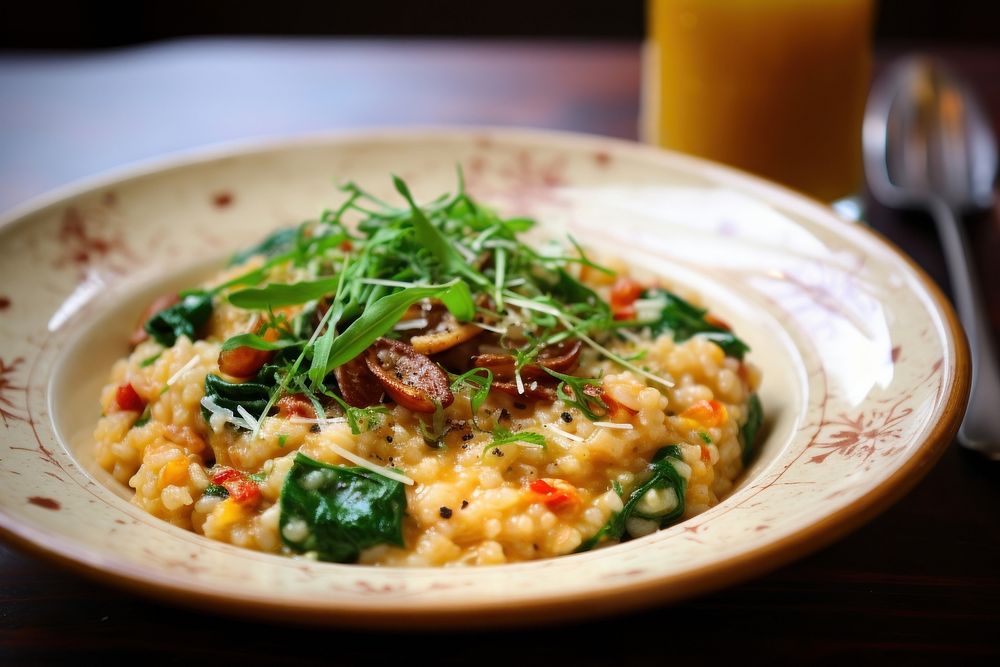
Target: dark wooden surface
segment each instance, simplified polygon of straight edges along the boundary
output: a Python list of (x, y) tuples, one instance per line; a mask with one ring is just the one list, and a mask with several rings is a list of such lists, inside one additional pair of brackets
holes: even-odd
[[(905, 660), (910, 664), (990, 663), (1000, 655), (1000, 466), (953, 445), (926, 478), (896, 506), (833, 546), (764, 577), (683, 604), (581, 624), (516, 631), (408, 635), (307, 629), (233, 619), (163, 605), (92, 582), (0, 544), (0, 664), (43, 664), (102, 659), (209, 664), (268, 664), (284, 659), (320, 658), (329, 663), (409, 662), (423, 658), (438, 664), (467, 664), (475, 660), (509, 664), (667, 664), (690, 658), (758, 663), (779, 660), (817, 662)], [(375, 124), (450, 123), (518, 124), (635, 137), (638, 100), (638, 51), (635, 45), (560, 43), (445, 43), (282, 41), (196, 41), (98, 55), (43, 57), (0, 53), (0, 210), (54, 186), (124, 162), (207, 143), (243, 137)], [(946, 288), (943, 260), (931, 225), (921, 213), (900, 214), (871, 205), (871, 223), (910, 254)], [(978, 87), (1000, 129), (1000, 49), (948, 50), (943, 54)], [(970, 221), (996, 328), (1000, 331), (1000, 216), (985, 214)], [(879, 52), (882, 64), (905, 49), (893, 46)]]

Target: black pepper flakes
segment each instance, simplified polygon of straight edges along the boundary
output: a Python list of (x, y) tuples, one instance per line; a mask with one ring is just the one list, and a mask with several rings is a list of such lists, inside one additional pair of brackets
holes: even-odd
[(443, 506), (439, 508), (439, 513), (441, 517), (445, 519), (449, 519), (452, 517), (453, 511), (450, 507)]
[(474, 438), (474, 434), (471, 432), (470, 432), (463, 434), (461, 437), (462, 441), (468, 441)]
[(315, 423), (310, 426), (310, 431), (313, 433), (320, 433), (321, 429), (319, 423)]
[(498, 457), (504, 457), (504, 452), (498, 447), (494, 447), (491, 453), (495, 456)]
[(461, 509), (465, 509), (468, 505), (469, 504), (467, 500), (463, 500), (461, 504)]
[(385, 439), (387, 443), (392, 443), (393, 441), (393, 436), (390, 435), (385, 437)]
[(573, 421), (573, 419), (572, 415), (568, 412), (562, 412), (561, 414), (561, 418), (565, 423), (569, 423)]

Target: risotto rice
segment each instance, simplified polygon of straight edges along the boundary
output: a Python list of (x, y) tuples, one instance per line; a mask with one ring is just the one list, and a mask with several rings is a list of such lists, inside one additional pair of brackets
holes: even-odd
[[(100, 398), (103, 413), (94, 434), (98, 463), (135, 491), (133, 502), (151, 514), (205, 537), (260, 551), (345, 562), (396, 566), (481, 565), (546, 558), (640, 537), (711, 508), (730, 491), (750, 454), (760, 421), (759, 372), (742, 357), (747, 348), (721, 322), (652, 280), (629, 276), (622, 265), (599, 266), (580, 251), (524, 257), (522, 245), (474, 244), (492, 224), (496, 241), (511, 239), (522, 224), (472, 209), (489, 220), (454, 231), (471, 206), (458, 210), (455, 196), (449, 209), (441, 203), (379, 213), (349, 205), (291, 232), (280, 232), (247, 253), (198, 291), (160, 301), (144, 316), (130, 355), (116, 362)], [(431, 274), (415, 278), (402, 271), (346, 275), (384, 252), (406, 234), (422, 235), (424, 251), (405, 258), (409, 264), (426, 259)], [(537, 274), (532, 262), (570, 287), (535, 293), (527, 289)], [(425, 252), (429, 239), (453, 243), (470, 269), (456, 270), (450, 252)], [(347, 293), (362, 292), (361, 307), (352, 309)], [(463, 296), (476, 305), (474, 314), (460, 304)], [(588, 308), (574, 308), (573, 297), (582, 297)], [(352, 205), (364, 199), (355, 188)], [(346, 222), (352, 210), (362, 221)], [(685, 316), (667, 317), (669, 307)]]

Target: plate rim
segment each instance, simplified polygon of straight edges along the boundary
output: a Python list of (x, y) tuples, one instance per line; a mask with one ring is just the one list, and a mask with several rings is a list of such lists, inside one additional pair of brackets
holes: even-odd
[(346, 606), (241, 596), (180, 585), (152, 573), (125, 568), (113, 572), (105, 559), (81, 558), (80, 549), (58, 535), (12, 518), (0, 506), (0, 538), (21, 550), (102, 583), (177, 605), (273, 621), (352, 627), (381, 627), (448, 630), (460, 627), (490, 627), (563, 622), (677, 602), (765, 574), (828, 545), (876, 517), (899, 500), (923, 478), (953, 441), (964, 413), (972, 378), (967, 340), (950, 301), (924, 270), (879, 231), (843, 220), (826, 205), (782, 185), (721, 164), (627, 140), (568, 131), (512, 127), (432, 125), (363, 128), (260, 137), (218, 143), (141, 160), (68, 183), (30, 199), (0, 214), (0, 233), (63, 202), (109, 186), (165, 172), (226, 159), (298, 147), (395, 140), (495, 138), (498, 142), (537, 141), (550, 145), (601, 148), (643, 156), (651, 160), (704, 174), (709, 180), (738, 187), (772, 205), (784, 207), (811, 217), (842, 220), (844, 233), (858, 234), (908, 268), (942, 318), (955, 362), (942, 390), (942, 419), (935, 423), (917, 449), (881, 484), (840, 509), (785, 536), (710, 565), (606, 588), (499, 603), (495, 601), (425, 602), (413, 609), (352, 604)]

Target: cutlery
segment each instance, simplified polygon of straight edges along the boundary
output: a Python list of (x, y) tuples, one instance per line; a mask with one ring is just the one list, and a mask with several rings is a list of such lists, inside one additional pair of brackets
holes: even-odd
[(863, 130), (865, 171), (872, 194), (885, 205), (897, 208), (919, 208), (928, 211), (935, 221), (948, 268), (954, 300), (970, 344), (972, 364), (972, 389), (967, 411), (957, 436), (961, 444), (1000, 461), (1000, 375), (982, 297), (976, 281), (973, 259), (960, 215), (965, 212), (989, 208), (994, 202), (993, 185), (997, 170), (997, 142), (988, 118), (968, 85), (942, 62), (923, 56), (912, 56), (897, 63), (875, 82), (866, 109)]

